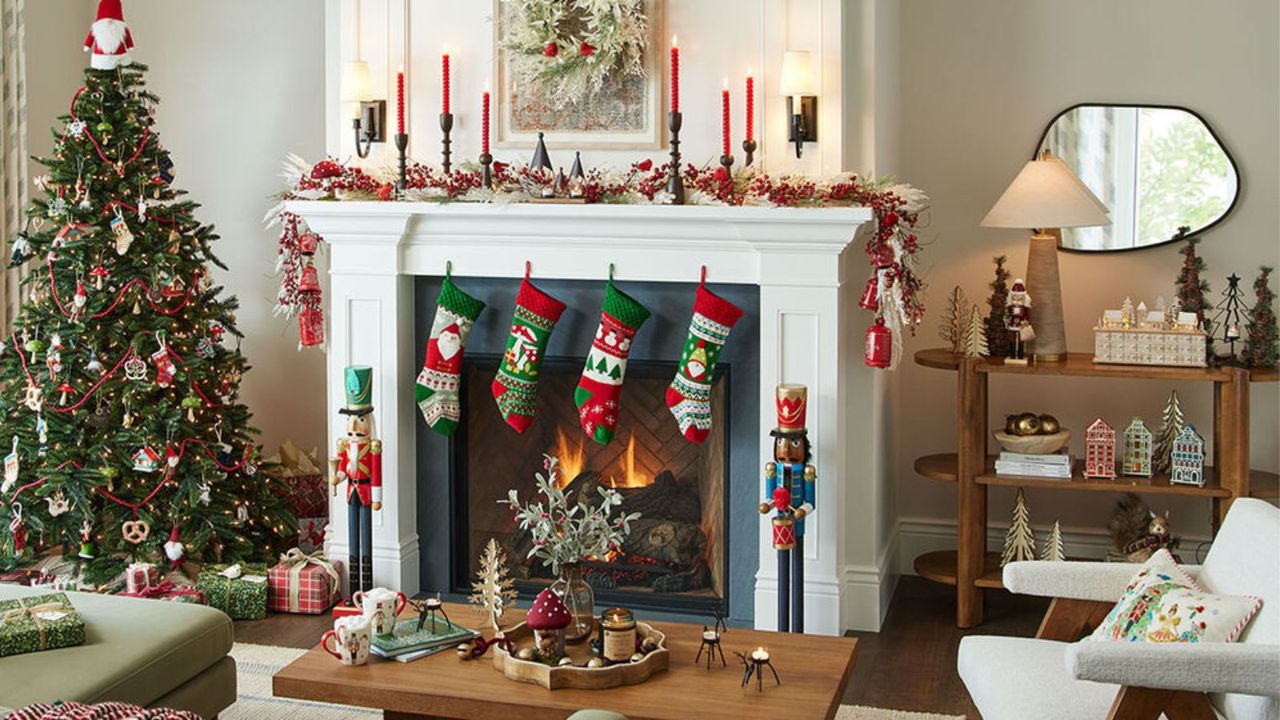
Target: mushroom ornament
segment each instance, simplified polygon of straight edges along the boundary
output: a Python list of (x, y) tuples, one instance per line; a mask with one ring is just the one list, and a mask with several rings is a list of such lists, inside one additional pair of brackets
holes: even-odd
[(559, 595), (548, 587), (537, 595), (531, 608), (526, 617), (526, 624), (533, 631), (535, 642), (534, 655), (543, 660), (554, 660), (565, 655), (565, 629), (572, 621), (572, 617)]

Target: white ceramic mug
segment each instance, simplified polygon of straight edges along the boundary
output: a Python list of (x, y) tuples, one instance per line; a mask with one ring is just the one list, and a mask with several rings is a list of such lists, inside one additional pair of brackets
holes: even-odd
[(361, 610), (363, 616), (369, 620), (373, 633), (380, 636), (392, 634), (396, 625), (398, 616), (407, 604), (407, 597), (402, 593), (393, 591), (383, 588), (374, 588), (367, 591), (358, 591), (352, 595), (352, 604)]
[[(369, 658), (371, 638), (371, 624), (368, 618), (361, 616), (345, 616), (335, 620), (333, 629), (325, 632), (321, 641), (321, 647), (345, 665), (357, 666), (366, 664)], [(330, 647), (329, 639), (334, 639), (335, 649)]]

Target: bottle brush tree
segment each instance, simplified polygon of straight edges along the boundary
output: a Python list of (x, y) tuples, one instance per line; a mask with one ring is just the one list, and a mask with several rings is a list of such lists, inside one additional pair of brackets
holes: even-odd
[(1274, 306), (1276, 294), (1270, 287), (1270, 276), (1273, 271), (1271, 267), (1263, 266), (1253, 285), (1256, 301), (1248, 323), (1242, 358), (1246, 366), (1258, 368), (1271, 368), (1276, 366), (1280, 352), (1280, 330), (1278, 330)]
[(989, 285), (991, 291), (987, 301), (988, 311), (985, 324), (986, 337), (989, 354), (994, 357), (1007, 357), (1010, 351), (1009, 333), (1006, 326), (1005, 313), (1009, 290), (1008, 285), (1010, 274), (1005, 267), (1007, 257), (1002, 255), (993, 258), (994, 267), (994, 278)]

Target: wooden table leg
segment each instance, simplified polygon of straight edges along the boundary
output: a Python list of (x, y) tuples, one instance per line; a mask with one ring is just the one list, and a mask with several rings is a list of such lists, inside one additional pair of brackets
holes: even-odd
[(1215, 443), (1214, 454), (1218, 480), (1222, 487), (1230, 491), (1232, 495), (1218, 503), (1215, 522), (1220, 524), (1228, 511), (1234, 498), (1249, 496), (1249, 442), (1250, 424), (1249, 389), (1250, 385), (1248, 371), (1242, 368), (1230, 368), (1231, 379), (1227, 383), (1215, 384)]
[(983, 591), (976, 586), (976, 581), (983, 573), (986, 549), (987, 487), (976, 483), (976, 476), (985, 470), (986, 458), (988, 383), (987, 374), (977, 372), (975, 360), (967, 358), (961, 362), (958, 374), (959, 381), (957, 435), (957, 586), (957, 627), (968, 628), (980, 624), (983, 618)]

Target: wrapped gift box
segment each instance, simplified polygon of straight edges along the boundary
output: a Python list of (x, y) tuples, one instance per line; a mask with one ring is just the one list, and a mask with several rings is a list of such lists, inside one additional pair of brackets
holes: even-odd
[(155, 564), (136, 562), (128, 566), (125, 575), (127, 593), (136, 594), (159, 583), (159, 571)]
[(85, 623), (81, 616), (70, 603), (65, 593), (58, 592), (0, 601), (0, 656), (5, 656), (79, 645), (85, 642)]
[(300, 517), (298, 519), (298, 548), (305, 553), (312, 553), (322, 549), (324, 545), (325, 530), (328, 523), (328, 518), (324, 516), (312, 517)]
[(175, 583), (167, 580), (157, 584), (143, 588), (136, 592), (127, 591), (116, 594), (120, 596), (159, 600), (189, 604), (205, 604), (205, 597), (203, 592), (196, 587)]
[(303, 452), (294, 445), (291, 440), (286, 440), (276, 456), (267, 459), (268, 464), (278, 464), (278, 474), (283, 483), (286, 501), (296, 517), (303, 518), (328, 517), (329, 490), (324, 470), (316, 461), (317, 451)]
[(207, 605), (221, 610), (235, 620), (253, 620), (266, 618), (267, 609), (268, 589), (267, 569), (264, 565), (210, 565), (198, 575), (196, 587), (204, 596)]
[(280, 563), (271, 567), (268, 572), (268, 606), (271, 611), (301, 614), (323, 614), (340, 599), (342, 562), (327, 562), (320, 553), (310, 554), (294, 549), (282, 556)]

